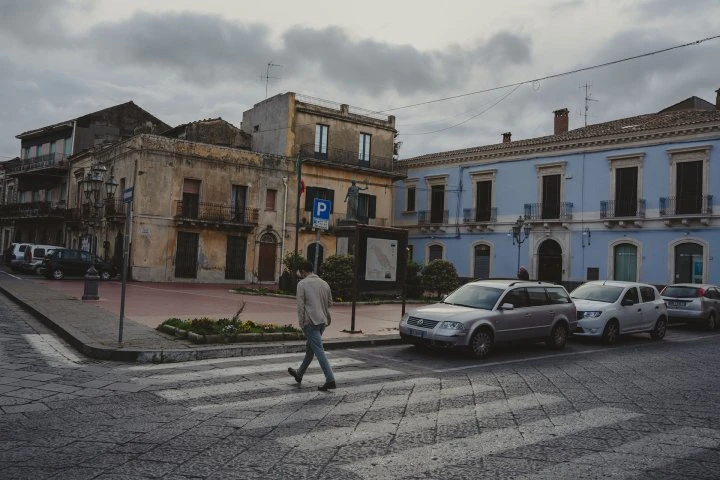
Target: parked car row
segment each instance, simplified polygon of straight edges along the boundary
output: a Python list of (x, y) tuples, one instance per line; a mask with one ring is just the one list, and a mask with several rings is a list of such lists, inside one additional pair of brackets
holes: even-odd
[(720, 288), (713, 285), (698, 285), (682, 284), (666, 286), (661, 294), (654, 285), (635, 282), (607, 281), (592, 281), (579, 286), (569, 294), (562, 286), (544, 282), (516, 280), (481, 280), (468, 283), (458, 288), (438, 303), (421, 307), (405, 314), (400, 323), (400, 335), (405, 342), (423, 346), (467, 349), (478, 358), (486, 358), (491, 352), (494, 344), (519, 341), (545, 341), (552, 349), (563, 349), (570, 336), (598, 338), (607, 344), (615, 344), (621, 335), (648, 332), (653, 340), (664, 339), (669, 321), (699, 321), (711, 330), (718, 327), (717, 315), (720, 304)]
[(43, 275), (48, 278), (59, 280), (68, 276), (84, 276), (92, 264), (96, 268), (101, 279), (107, 280), (117, 275), (117, 270), (113, 264), (100, 257), (81, 250), (68, 249), (58, 246), (23, 243), (12, 243), (4, 253), (4, 261), (13, 271)]

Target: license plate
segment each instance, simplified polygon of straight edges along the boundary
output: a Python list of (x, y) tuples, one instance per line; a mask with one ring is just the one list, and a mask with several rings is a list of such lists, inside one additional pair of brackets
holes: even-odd
[(668, 306), (673, 307), (682, 307), (685, 305), (684, 302), (676, 302), (670, 301), (669, 303), (668, 301)]
[(409, 330), (409, 334), (417, 337), (424, 338), (425, 332), (426, 331), (415, 329), (410, 328)]

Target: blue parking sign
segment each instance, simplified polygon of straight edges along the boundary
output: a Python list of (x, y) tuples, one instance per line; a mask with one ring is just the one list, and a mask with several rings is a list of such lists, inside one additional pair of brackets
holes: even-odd
[(328, 230), (331, 206), (331, 201), (317, 198), (315, 198), (313, 203), (312, 220), (312, 226), (317, 229)]

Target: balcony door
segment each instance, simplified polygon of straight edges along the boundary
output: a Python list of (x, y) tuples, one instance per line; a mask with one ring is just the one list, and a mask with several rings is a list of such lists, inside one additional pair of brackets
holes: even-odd
[(476, 202), (476, 210), (475, 221), (482, 222), (486, 222), (491, 220), (492, 194), (492, 183), (491, 179), (486, 181), (480, 181), (476, 183), (476, 189), (477, 193)]
[(703, 178), (703, 161), (688, 161), (678, 163), (676, 174), (676, 214), (697, 214), (702, 212)]
[(558, 283), (562, 281), (562, 272), (563, 268), (562, 261), (562, 247), (555, 241), (549, 238), (541, 244), (538, 250), (538, 280)]
[(675, 277), (674, 283), (703, 283), (703, 246), (699, 244), (686, 242), (680, 244), (675, 247), (675, 263), (674, 267)]
[(182, 206), (182, 216), (186, 218), (198, 218), (199, 204), (199, 199), (201, 180), (188, 179), (186, 178), (183, 183)]
[(561, 179), (559, 174), (554, 174), (552, 175), (544, 175), (542, 178), (542, 219), (560, 219), (560, 181)]
[(615, 217), (633, 217), (637, 215), (638, 195), (638, 167), (626, 167), (624, 168), (616, 168), (615, 173)]
[(258, 282), (275, 282), (275, 275), (277, 255), (277, 244), (276, 237), (270, 233), (265, 233), (260, 237), (259, 250), (258, 273)]
[(444, 216), (445, 204), (444, 206), (445, 192), (444, 185), (433, 185), (431, 188), (431, 200), (430, 223), (436, 224), (440, 224), (444, 223)]
[(232, 190), (232, 197), (231, 201), (232, 211), (232, 217), (235, 222), (245, 223), (247, 215), (246, 216), (247, 186), (241, 185), (233, 185)]

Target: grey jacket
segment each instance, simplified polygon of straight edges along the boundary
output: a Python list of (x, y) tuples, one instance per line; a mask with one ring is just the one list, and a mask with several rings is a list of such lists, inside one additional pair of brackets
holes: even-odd
[(315, 274), (311, 273), (297, 284), (297, 308), (299, 325), (302, 328), (309, 325), (330, 325), (331, 321), (330, 309), (332, 306), (332, 299), (331, 290), (328, 283)]

